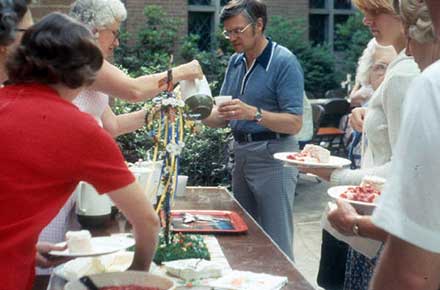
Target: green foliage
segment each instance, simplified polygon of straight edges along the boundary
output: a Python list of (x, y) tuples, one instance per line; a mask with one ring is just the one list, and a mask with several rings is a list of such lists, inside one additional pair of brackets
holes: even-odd
[(115, 51), (115, 61), (122, 66), (127, 69), (136, 76), (142, 75), (145, 66), (156, 68), (156, 71), (164, 71), (168, 66), (169, 55), (176, 53), (175, 49), (177, 46), (178, 34), (178, 30), (181, 25), (181, 21), (167, 16), (160, 6), (153, 5), (149, 5), (144, 7), (144, 15), (146, 19), (142, 28), (138, 31), (135, 44), (130, 43), (131, 35), (127, 33), (123, 33), (121, 37), (121, 44)]
[(336, 30), (335, 50), (341, 51), (341, 71), (355, 75), (358, 60), (372, 36), (368, 28), (363, 23), (363, 16), (359, 11), (354, 15), (349, 17), (347, 21), (343, 24), (337, 25)]
[[(220, 48), (216, 50), (202, 51), (198, 49), (197, 44), (200, 38), (198, 35), (189, 35), (185, 40), (182, 45), (181, 50), (181, 56), (185, 61), (189, 61), (193, 59), (197, 59), (202, 67), (203, 71), (206, 75), (207, 79), (210, 83), (210, 85), (213, 95), (218, 95), (220, 91), (221, 86), (228, 63), (229, 58), (232, 54), (229, 47), (226, 45), (224, 45), (224, 50)], [(216, 43), (220, 43), (218, 40)]]
[(324, 45), (319, 45), (313, 46), (305, 40), (306, 27), (303, 19), (298, 19), (290, 20), (279, 16), (272, 16), (267, 29), (267, 35), (271, 36), (273, 40), (291, 50), (297, 57), (304, 71), (305, 90), (313, 92), (316, 96), (323, 96), (326, 91), (338, 87), (338, 83), (336, 79), (335, 68), (335, 60), (333, 54), (328, 46)]
[(192, 185), (225, 185), (229, 184), (229, 178), (226, 166), (228, 154), (227, 153), (227, 142), (230, 135), (230, 129), (214, 129), (203, 126), (199, 132), (195, 134), (186, 134), (185, 146), (180, 161), (180, 167), (182, 174), (188, 175), (189, 177), (188, 183)]
[[(145, 159), (146, 155), (146, 148), (149, 142), (149, 132), (144, 127), (133, 132), (119, 136), (116, 140), (120, 147), (125, 157), (128, 162), (134, 162), (140, 159)], [(144, 103), (130, 103), (124, 100), (120, 99), (114, 99), (114, 102), (112, 108), (115, 114), (118, 115), (138, 111), (144, 107)]]

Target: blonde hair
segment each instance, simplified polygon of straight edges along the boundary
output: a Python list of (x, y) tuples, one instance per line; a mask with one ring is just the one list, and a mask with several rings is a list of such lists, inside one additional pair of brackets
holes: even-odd
[(379, 13), (385, 13), (394, 15), (398, 15), (394, 8), (393, 4), (393, 0), (352, 0), (352, 2), (357, 8), (363, 12), (374, 13), (378, 14)]
[(402, 19), (404, 24), (408, 29), (409, 37), (413, 39), (419, 43), (427, 43), (434, 42), (436, 38), (435, 36), (434, 29), (432, 22), (426, 3), (422, 0), (400, 0), (400, 11)]

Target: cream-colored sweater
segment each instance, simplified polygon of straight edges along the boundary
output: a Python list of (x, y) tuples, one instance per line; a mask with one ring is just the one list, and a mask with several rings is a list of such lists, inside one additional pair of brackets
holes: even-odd
[(368, 141), (368, 145), (363, 153), (363, 161), (360, 169), (355, 170), (347, 169), (340, 169), (333, 171), (330, 182), (334, 185), (358, 185), (364, 176), (369, 175), (373, 175), (387, 178), (390, 171), (390, 166), (393, 149), (398, 137), (401, 121), (401, 108), (407, 91), (413, 79), (420, 74), (420, 70), (412, 57), (408, 57), (403, 50), (389, 65), (384, 80), (381, 85), (376, 91), (369, 102), (364, 122), (364, 130)]

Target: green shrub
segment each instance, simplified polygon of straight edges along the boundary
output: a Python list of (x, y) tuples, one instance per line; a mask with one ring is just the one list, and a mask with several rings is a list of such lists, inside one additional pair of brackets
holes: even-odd
[(161, 7), (156, 5), (147, 5), (144, 9), (145, 22), (136, 35), (134, 44), (127, 41), (133, 37), (129, 34), (124, 32), (121, 36), (120, 46), (115, 51), (115, 61), (123, 67), (129, 70), (131, 74), (138, 76), (142, 74), (145, 66), (158, 68), (156, 72), (166, 70), (168, 67), (169, 55), (176, 54), (176, 50), (178, 38), (178, 29), (181, 25), (181, 21), (171, 17), (168, 17)]
[(189, 176), (189, 184), (194, 185), (208, 186), (211, 185), (229, 185), (229, 172), (226, 165), (228, 160), (227, 146), (230, 134), (230, 129), (214, 129), (202, 126), (200, 132), (192, 134), (186, 134), (185, 146), (180, 161), (180, 174), (184, 174)]
[[(185, 61), (189, 61), (194, 59), (198, 60), (210, 84), (211, 89), (214, 96), (219, 94), (220, 90), (224, 77), (227, 65), (230, 57), (232, 53), (228, 50), (226, 45), (224, 50), (220, 48), (215, 50), (207, 51), (202, 51), (198, 49), (197, 44), (200, 37), (197, 35), (189, 35), (182, 44), (181, 49), (181, 56)], [(219, 41), (215, 42), (219, 44)]]
[(273, 16), (270, 19), (267, 29), (267, 35), (271, 37), (276, 42), (286, 47), (296, 55), (304, 71), (304, 82), (305, 90), (313, 93), (318, 96), (323, 96), (326, 91), (338, 87), (335, 71), (335, 60), (333, 54), (328, 46), (324, 45), (319, 45), (313, 46), (305, 40), (306, 27), (304, 20), (300, 19), (291, 20), (278, 16)]
[(363, 23), (363, 15), (359, 12), (349, 17), (345, 23), (337, 25), (336, 30), (335, 49), (341, 52), (340, 62), (341, 71), (352, 74), (354, 76), (356, 72), (357, 64), (359, 58), (362, 54), (372, 36), (368, 28)]

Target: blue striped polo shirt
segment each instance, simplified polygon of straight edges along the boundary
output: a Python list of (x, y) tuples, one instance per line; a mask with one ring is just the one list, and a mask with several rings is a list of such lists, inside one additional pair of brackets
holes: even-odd
[[(235, 53), (230, 59), (221, 90), (221, 95), (230, 95), (234, 98), (238, 98), (247, 104), (258, 107), (266, 111), (302, 115), (303, 105), (303, 98), (304, 84), (303, 71), (295, 55), (286, 48), (270, 40), (262, 53), (256, 59), (252, 65), (247, 71), (246, 60), (244, 53)], [(269, 132), (270, 130), (258, 124), (254, 121), (244, 120), (231, 120), (230, 124), (234, 132), (248, 133)]]

